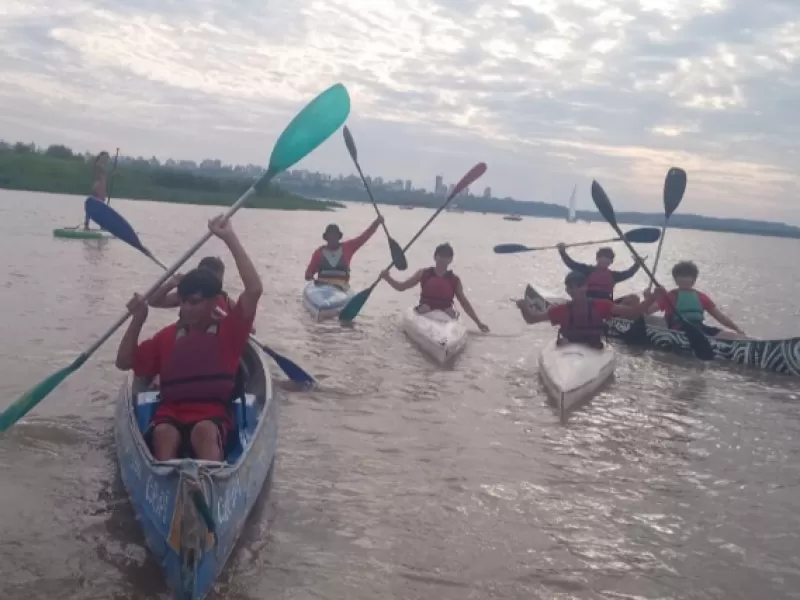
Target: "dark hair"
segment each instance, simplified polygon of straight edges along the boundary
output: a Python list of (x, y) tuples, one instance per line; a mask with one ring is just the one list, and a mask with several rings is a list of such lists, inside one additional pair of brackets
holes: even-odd
[(680, 277), (690, 277), (696, 280), (699, 274), (699, 270), (696, 264), (691, 261), (682, 261), (675, 264), (672, 270), (672, 274), (673, 278)]
[(587, 277), (582, 273), (575, 271), (571, 271), (573, 272), (568, 273), (564, 280), (565, 286), (570, 287), (581, 287), (587, 284)]
[(181, 280), (178, 285), (177, 290), (179, 298), (184, 299), (197, 294), (204, 298), (208, 299), (216, 297), (222, 290), (222, 283), (215, 273), (205, 268), (197, 268), (188, 272)]
[(609, 247), (602, 247), (597, 250), (596, 257), (598, 258), (602, 256), (607, 256), (613, 260), (615, 256), (614, 251)]
[(203, 269), (207, 269), (212, 271), (216, 273), (224, 273), (225, 269), (224, 263), (220, 258), (212, 256), (207, 256), (200, 260), (198, 264), (198, 268)]
[(437, 256), (448, 257), (452, 258), (454, 255), (454, 251), (452, 247), (449, 243), (442, 243), (435, 248), (434, 254), (434, 258)]

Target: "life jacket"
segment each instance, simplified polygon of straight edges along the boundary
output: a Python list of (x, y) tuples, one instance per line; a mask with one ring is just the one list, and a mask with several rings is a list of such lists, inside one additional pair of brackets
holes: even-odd
[(228, 416), (235, 385), (235, 374), (225, 367), (218, 334), (219, 325), (214, 323), (204, 332), (190, 331), (185, 327), (178, 327), (172, 352), (160, 374), (160, 400), (163, 405), (198, 404), (208, 404), (208, 418)]
[(679, 312), (686, 321), (699, 324), (703, 322), (705, 317), (705, 311), (702, 305), (699, 294), (696, 290), (680, 290), (676, 289), (669, 293), (670, 299), (674, 303), (676, 311), (670, 312), (668, 319), (668, 326), (672, 328), (680, 325), (680, 320), (674, 312)]
[(590, 346), (603, 348), (602, 339), (605, 334), (605, 323), (594, 308), (594, 303), (591, 299), (587, 299), (585, 310), (577, 310), (577, 307), (571, 302), (566, 303), (567, 309), (568, 321), (566, 325), (562, 325), (559, 331), (559, 336), (570, 342), (577, 343), (584, 343)]
[(613, 300), (613, 293), (615, 285), (613, 274), (609, 269), (600, 269), (594, 268), (587, 278), (587, 297), (590, 298)]
[(327, 280), (335, 283), (340, 282), (348, 283), (350, 275), (350, 269), (344, 258), (343, 248), (341, 245), (335, 250), (331, 250), (325, 246), (321, 250), (322, 257), (317, 272), (317, 278), (323, 280)]
[(420, 305), (424, 304), (433, 310), (445, 310), (453, 307), (458, 278), (452, 271), (448, 270), (441, 276), (437, 275), (433, 266), (425, 269), (420, 280), (421, 288)]

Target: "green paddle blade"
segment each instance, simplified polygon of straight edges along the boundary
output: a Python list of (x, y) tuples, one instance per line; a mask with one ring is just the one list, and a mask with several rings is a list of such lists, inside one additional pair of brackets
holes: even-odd
[(339, 321), (343, 323), (351, 322), (356, 318), (368, 299), (375, 286), (374, 285), (358, 293), (354, 296), (351, 299), (340, 313), (339, 317)]
[(54, 373), (26, 392), (0, 414), (0, 433), (5, 432), (39, 403), (54, 389), (86, 362), (88, 356), (81, 354), (72, 364)]
[(280, 136), (271, 153), (268, 171), (272, 176), (288, 169), (313, 151), (341, 127), (348, 117), (350, 110), (350, 97), (345, 87), (341, 84), (335, 84), (317, 96), (293, 119)]

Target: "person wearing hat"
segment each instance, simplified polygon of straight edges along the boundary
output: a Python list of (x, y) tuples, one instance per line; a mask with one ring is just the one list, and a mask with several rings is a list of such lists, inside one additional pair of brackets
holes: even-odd
[[(616, 316), (633, 319), (643, 314), (644, 304), (629, 305), (616, 303), (607, 299), (589, 298), (588, 277), (579, 271), (572, 271), (565, 277), (565, 289), (570, 298), (567, 303), (553, 305), (545, 312), (536, 312), (524, 298), (516, 302), (526, 323), (533, 324), (549, 321), (553, 325), (559, 327), (559, 339), (572, 343), (582, 343), (594, 348), (603, 348), (602, 339), (605, 335), (605, 321)], [(655, 288), (655, 297), (662, 297), (667, 294), (663, 288)]]
[(594, 266), (578, 262), (569, 257), (566, 252), (564, 243), (559, 243), (557, 248), (564, 264), (572, 271), (581, 273), (587, 277), (587, 293), (589, 298), (611, 300), (619, 304), (625, 304), (634, 305), (639, 303), (639, 297), (634, 293), (614, 300), (614, 288), (616, 284), (632, 278), (640, 268), (640, 264), (637, 262), (629, 268), (623, 271), (616, 271), (609, 269), (615, 258), (613, 250), (609, 247), (601, 247), (596, 254), (596, 262)]
[(305, 272), (305, 281), (315, 280), (319, 284), (335, 285), (344, 289), (349, 288), (350, 264), (354, 255), (371, 237), (382, 223), (384, 219), (379, 215), (365, 231), (355, 238), (341, 242), (343, 235), (337, 224), (328, 224), (322, 236), (326, 244), (316, 249), (313, 254)]

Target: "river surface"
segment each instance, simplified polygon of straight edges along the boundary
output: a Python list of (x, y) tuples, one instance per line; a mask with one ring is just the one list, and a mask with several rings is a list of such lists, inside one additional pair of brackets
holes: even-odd
[[(443, 213), (407, 255), (412, 268), (429, 265), (436, 243), (451, 241), (468, 297), (493, 332), (482, 336), (473, 325), (470, 345), (452, 369), (440, 369), (419, 354), (399, 330), (399, 313), (417, 299), (414, 290), (400, 295), (382, 284), (375, 290), (353, 329), (311, 322), (299, 303), (305, 265), (327, 222), (337, 222), (348, 237), (357, 234), (375, 216), (370, 206), (352, 205), (335, 213), (242, 210), (233, 223), (261, 272), (266, 287), (257, 322), (259, 337), (312, 372), (322, 385), (313, 392), (282, 391), (278, 461), (271, 494), (261, 500), (214, 593), (215, 600), (535, 599), (800, 599), (800, 406), (799, 379), (616, 346), (620, 354), (615, 381), (562, 426), (544, 394), (535, 367), (538, 350), (555, 335), (549, 325), (526, 326), (509, 299), (521, 295), (527, 281), (558, 291), (565, 271), (555, 251), (508, 256), (494, 255), (491, 247), (504, 241), (538, 245), (614, 237), (608, 225), (533, 219), (507, 223), (497, 215)], [(118, 477), (113, 440), (113, 402), (124, 376), (112, 366), (119, 332), (86, 364), (0, 440), (0, 598), (80, 600), (168, 598), (163, 580), (146, 549)], [(0, 349), (0, 408), (73, 358), (114, 323), (132, 292), (146, 290), (160, 274), (159, 268), (120, 241), (55, 240), (52, 228), (75, 225), (82, 219), (82, 198), (0, 190), (0, 310), (4, 343)], [(666, 282), (673, 261), (694, 258), (702, 269), (699, 285), (753, 336), (800, 335), (799, 241), (670, 229), (659, 270)], [(115, 200), (155, 256), (170, 264), (199, 238), (216, 208)], [(382, 232), (361, 249), (354, 262), (354, 287), (365, 288), (390, 260)], [(389, 231), (403, 244), (433, 212), (384, 207)], [(242, 287), (223, 245), (214, 238), (199, 253), (220, 255), (227, 262), (226, 288)], [(147, 333), (170, 321), (174, 312), (151, 310)], [(647, 283), (639, 276), (619, 290), (640, 291)], [(575, 258), (591, 262), (595, 246), (574, 251)], [(631, 264), (621, 245), (617, 267)], [(653, 259), (656, 245), (640, 246)]]

